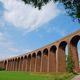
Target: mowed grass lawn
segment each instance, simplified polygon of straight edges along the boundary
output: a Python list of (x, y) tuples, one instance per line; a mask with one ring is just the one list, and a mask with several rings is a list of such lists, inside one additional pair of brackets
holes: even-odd
[(50, 73), (35, 73), (21, 72), (11, 72), (3, 71), (1, 72), (0, 73), (0, 80), (70, 80), (76, 75), (72, 73), (56, 73), (58, 74)]

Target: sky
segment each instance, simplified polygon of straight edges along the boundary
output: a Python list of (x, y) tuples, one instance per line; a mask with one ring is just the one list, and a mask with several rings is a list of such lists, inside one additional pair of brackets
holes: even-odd
[[(72, 18), (69, 16), (68, 15), (65, 10), (63, 5), (58, 3), (49, 2), (47, 5), (43, 6), (41, 10), (38, 10), (38, 8), (35, 8), (31, 5), (26, 4), (20, 0), (0, 0), (0, 60), (5, 59), (16, 56), (21, 55), (34, 50), (40, 48), (64, 37), (80, 29), (80, 24), (78, 22), (74, 22)], [(80, 41), (78, 45), (80, 46)], [(80, 54), (80, 51), (79, 52)]]

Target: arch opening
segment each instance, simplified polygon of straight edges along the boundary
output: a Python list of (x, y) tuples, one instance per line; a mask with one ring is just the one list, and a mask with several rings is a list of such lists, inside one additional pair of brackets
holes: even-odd
[(47, 72), (48, 70), (48, 49), (47, 48), (43, 50), (42, 63), (42, 72)]
[(68, 42), (64, 41), (60, 43), (59, 48), (62, 48), (60, 49), (65, 50), (67, 43)]
[(23, 71), (23, 61), (24, 57), (22, 55), (20, 58), (20, 71)]
[(41, 70), (41, 54), (42, 56), (41, 51), (38, 51), (36, 59), (36, 72), (40, 72)]
[(57, 49), (55, 45), (54, 45), (50, 47), (49, 58), (49, 72), (56, 72), (56, 49)]
[(35, 66), (36, 60), (36, 53), (34, 53), (32, 54), (31, 63), (31, 72), (35, 72), (35, 68), (36, 64)]
[(20, 57), (18, 57), (17, 60), (17, 70), (20, 71)]
[(41, 51), (38, 51), (37, 56), (37, 58), (41, 58)]
[(50, 52), (55, 53), (56, 53), (56, 49), (57, 49), (55, 45), (54, 45), (50, 48)]
[(19, 70), (18, 69), (18, 60), (19, 59), (15, 58), (15, 64), (14, 68), (15, 66), (15, 71)]
[(66, 57), (66, 61), (67, 63), (68, 53), (69, 55), (68, 50), (68, 45), (66, 45), (65, 52)]
[(24, 59), (27, 59), (27, 55), (26, 56), (25, 54)]
[(36, 58), (36, 53), (33, 53), (32, 56), (34, 58)]
[(12, 70), (15, 71), (15, 59), (13, 58), (12, 62), (13, 66)]
[[(58, 70), (57, 68), (58, 72), (66, 72), (66, 52), (67, 48), (66, 50), (67, 42), (66, 41), (62, 41), (59, 45), (58, 50), (58, 68), (57, 66)], [(68, 52), (68, 51), (67, 50), (67, 52)]]
[(7, 67), (7, 61), (5, 61), (4, 64), (4, 68), (6, 71)]
[(79, 50), (80, 46), (80, 39), (77, 46), (78, 53), (79, 65), (79, 72), (80, 70), (80, 48)]
[(27, 71), (27, 60), (28, 58), (26, 54), (24, 57), (23, 67), (23, 71)]
[(27, 64), (27, 71), (30, 72), (31, 70), (31, 54), (28, 55)]
[(72, 57), (74, 64), (74, 69), (73, 70), (78, 72), (79, 70), (80, 72), (79, 67), (79, 51), (78, 44), (80, 40), (80, 36), (78, 35), (77, 35), (73, 37), (70, 42), (70, 53)]
[(9, 58), (8, 63), (8, 69), (10, 72), (11, 66), (11, 62)]
[(43, 55), (47, 55), (48, 57), (48, 49), (44, 49), (43, 51)]
[(29, 54), (28, 57), (28, 59), (31, 59), (31, 54)]

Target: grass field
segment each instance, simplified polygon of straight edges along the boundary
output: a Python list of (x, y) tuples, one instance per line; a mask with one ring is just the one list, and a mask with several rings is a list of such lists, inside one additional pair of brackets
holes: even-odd
[(5, 71), (3, 72), (4, 71), (0, 72), (0, 80), (71, 80), (71, 78), (72, 78), (76, 75), (72, 73), (64, 73), (66, 74), (60, 73), (56, 74), (52, 73), (34, 73), (20, 72), (7, 72)]

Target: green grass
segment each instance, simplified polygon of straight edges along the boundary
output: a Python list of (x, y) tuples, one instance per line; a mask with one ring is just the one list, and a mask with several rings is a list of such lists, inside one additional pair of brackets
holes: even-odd
[(72, 73), (64, 73), (66, 74), (60, 73), (55, 74), (53, 73), (34, 73), (20, 72), (9, 72), (3, 71), (1, 72), (0, 73), (0, 80), (71, 80), (71, 78), (72, 78), (76, 75)]

